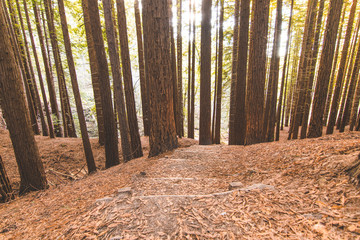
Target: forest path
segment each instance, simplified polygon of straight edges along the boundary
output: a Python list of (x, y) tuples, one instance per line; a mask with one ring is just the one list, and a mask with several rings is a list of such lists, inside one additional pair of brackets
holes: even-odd
[[(88, 223), (77, 228), (74, 226), (69, 236), (80, 239), (85, 233), (100, 239), (232, 239), (302, 239), (320, 239), (324, 238), (345, 239), (355, 238), (360, 232), (359, 217), (355, 205), (360, 202), (356, 188), (347, 182), (347, 178), (341, 170), (354, 159), (360, 149), (358, 142), (354, 141), (359, 135), (350, 133), (346, 136), (327, 136), (320, 139), (311, 139), (278, 143), (267, 143), (249, 146), (202, 146), (196, 145), (176, 150), (171, 154), (160, 158), (145, 170), (132, 176), (130, 187), (131, 191), (123, 193), (121, 188), (119, 193), (102, 199), (98, 199), (91, 210), (75, 222)], [(240, 182), (244, 187), (229, 191), (230, 182)]]
[[(187, 139), (180, 140), (181, 148), (154, 158), (143, 157), (77, 180), (66, 180), (64, 176), (49, 171), (50, 168), (61, 170), (56, 164), (67, 166), (76, 159), (72, 172), (77, 172), (83, 164), (79, 138), (73, 145), (66, 139), (57, 139), (49, 149), (49, 139), (38, 138), (39, 147), (48, 173), (52, 182), (59, 178), (66, 182), (52, 187), (48, 190), (29, 194), (7, 204), (0, 205), (0, 216), (4, 217), (0, 224), (0, 239), (195, 239), (357, 239), (360, 233), (360, 204), (359, 189), (349, 182), (343, 170), (353, 162), (360, 150), (360, 132), (347, 132), (315, 139), (311, 139), (265, 143), (248, 146), (230, 146), (222, 145), (200, 146)], [(98, 162), (103, 162), (102, 150), (94, 143), (94, 150)], [(229, 191), (229, 185), (233, 182), (240, 182), (244, 187)], [(143, 139), (145, 155), (148, 150), (147, 139)], [(10, 153), (3, 142), (3, 149)]]

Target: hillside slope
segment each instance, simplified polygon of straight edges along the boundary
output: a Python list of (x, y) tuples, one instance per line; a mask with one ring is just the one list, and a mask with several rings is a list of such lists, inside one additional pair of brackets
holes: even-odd
[[(248, 146), (231, 146), (219, 145), (205, 146), (193, 145), (194, 141), (185, 139), (181, 140), (183, 147), (158, 157), (149, 159), (145, 157), (84, 177), (74, 174), (75, 170), (62, 174), (51, 173), (58, 178), (73, 176), (73, 180), (65, 180), (61, 183), (54, 184), (46, 191), (28, 194), (9, 203), (0, 205), (0, 215), (4, 219), (0, 223), (0, 239), (162, 239), (174, 238), (215, 239), (357, 239), (360, 233), (359, 190), (348, 181), (348, 177), (343, 173), (343, 169), (355, 160), (360, 149), (359, 132), (346, 132), (316, 139), (312, 139), (266, 143)], [(41, 144), (43, 140), (40, 136), (37, 140), (45, 163), (43, 152), (50, 151), (48, 157), (56, 160), (56, 154), (69, 154), (58, 149), (61, 144), (70, 144), (68, 139), (57, 139), (58, 143), (51, 151)], [(233, 182), (239, 182), (242, 186), (229, 192), (229, 185)], [(72, 148), (74, 156), (81, 156), (81, 148)], [(48, 160), (46, 167), (48, 176), (50, 167), (53, 160)], [(98, 147), (98, 163), (103, 150)], [(4, 144), (1, 150), (2, 156), (7, 150)], [(117, 190), (128, 187), (125, 193)], [(63, 162), (63, 157), (58, 160)]]

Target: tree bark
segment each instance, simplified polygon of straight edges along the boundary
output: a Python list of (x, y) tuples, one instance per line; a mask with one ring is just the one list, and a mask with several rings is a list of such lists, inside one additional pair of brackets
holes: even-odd
[(177, 92), (178, 90), (178, 105), (179, 125), (178, 136), (183, 138), (184, 134), (184, 126), (183, 99), (183, 88), (182, 83), (183, 85), (182, 76), (182, 24), (182, 0), (177, 0), (177, 70), (178, 74), (177, 78), (178, 86)]
[(322, 131), (323, 123), (322, 123), (329, 82), (336, 41), (337, 34), (339, 25), (343, 0), (331, 0), (330, 5), (324, 38), (323, 48), (320, 61), (318, 76), (313, 101), (312, 114), (310, 119), (309, 130), (307, 137), (310, 138), (319, 137), (322, 135)]
[(21, 81), (21, 74), (18, 66), (15, 60), (15, 56), (11, 46), (11, 41), (9, 32), (7, 27), (4, 9), (2, 5), (0, 5), (0, 32), (4, 33), (0, 39), (0, 77), (1, 105), (6, 117), (7, 126), (9, 130), (20, 175), (20, 194), (30, 191), (44, 189), (47, 187), (47, 183), (43, 166), (40, 158), (38, 149), (34, 138), (34, 134), (31, 128), (31, 124), (28, 110), (25, 103), (23, 85)]
[(266, 74), (266, 57), (267, 39), (269, 15), (269, 10), (270, 0), (254, 0), (252, 7), (253, 16), (252, 17), (250, 35), (249, 57), (248, 78), (248, 82), (246, 100), (246, 133), (245, 144), (248, 145), (262, 142), (264, 140), (262, 118), (263, 118), (264, 98), (264, 89)]
[(81, 134), (86, 161), (89, 173), (96, 172), (96, 167), (87, 130), (85, 118), (77, 79), (76, 71), (72, 53), (70, 38), (68, 30), (64, 4), (63, 0), (58, 0), (58, 3), (61, 23), (66, 53), (69, 70), (70, 74), (75, 101), (80, 125)]
[(134, 4), (135, 12), (136, 30), (137, 34), (138, 54), (139, 68), (140, 82), (141, 92), (142, 108), (143, 116), (144, 134), (145, 136), (149, 136), (150, 132), (149, 111), (149, 101), (147, 91), (146, 79), (145, 68), (144, 49), (143, 44), (143, 40), (142, 25), (140, 12), (139, 7), (139, 1), (135, 0)]
[(122, 67), (124, 81), (126, 102), (127, 115), (131, 141), (132, 151), (133, 157), (136, 158), (143, 156), (139, 131), (136, 111), (135, 102), (134, 92), (132, 80), (131, 66), (129, 49), (128, 44), (127, 26), (126, 19), (124, 0), (117, 0), (117, 7), (118, 19), (119, 33), (121, 53)]
[(201, 39), (201, 50), (200, 57), (201, 55), (200, 78), (200, 122), (199, 145), (207, 145), (211, 144), (211, 84), (210, 86), (211, 80), (211, 13), (212, 0), (202, 0), (202, 6)]
[(108, 45), (108, 49), (110, 58), (111, 68), (113, 79), (115, 99), (116, 105), (117, 105), (118, 115), (120, 130), (121, 142), (123, 158), (125, 162), (129, 161), (133, 158), (131, 150), (130, 139), (128, 124), (126, 116), (126, 111), (125, 107), (124, 94), (122, 83), (121, 73), (120, 60), (116, 42), (115, 34), (115, 30), (114, 23), (112, 15), (112, 6), (110, 0), (103, 0), (104, 12), (105, 18), (106, 30)]
[(96, 0), (82, 0), (83, 11), (86, 12), (86, 10), (90, 20), (91, 31), (91, 35), (94, 43), (94, 47), (96, 55), (96, 59), (98, 68), (100, 92), (101, 96), (101, 104), (103, 107), (103, 114), (105, 141), (105, 151), (106, 161), (105, 165), (107, 169), (108, 168), (113, 166), (119, 164), (118, 140), (114, 114), (113, 109), (111, 95), (108, 67), (101, 28), (98, 4)]
[(13, 199), (14, 199), (14, 194), (8, 177), (1, 157), (0, 155), (0, 203), (4, 203)]
[(335, 124), (338, 111), (338, 108), (342, 86), (343, 78), (345, 74), (345, 67), (346, 61), (348, 57), (348, 52), (352, 30), (353, 23), (357, 0), (354, 0), (353, 3), (350, 13), (349, 19), (346, 31), (344, 44), (343, 47), (342, 52), (339, 69), (338, 68), (338, 73), (334, 90), (331, 107), (329, 118), (328, 126), (327, 127), (326, 134), (332, 134)]
[(162, 153), (173, 149), (177, 147), (176, 129), (173, 108), (173, 86), (171, 81), (170, 54), (170, 38), (168, 1), (158, 0), (143, 0), (144, 37), (145, 51), (145, 63), (148, 68), (148, 76), (151, 121), (150, 136), (150, 148), (149, 157), (155, 156)]

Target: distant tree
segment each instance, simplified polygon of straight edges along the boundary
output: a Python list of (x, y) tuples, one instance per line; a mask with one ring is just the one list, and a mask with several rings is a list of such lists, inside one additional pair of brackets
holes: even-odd
[(101, 98), (101, 104), (103, 107), (104, 124), (105, 136), (105, 146), (106, 168), (119, 164), (118, 140), (114, 114), (111, 96), (110, 82), (109, 77), (108, 65), (106, 56), (103, 37), (101, 29), (99, 10), (98, 5), (98, 1), (94, 0), (82, 0), (83, 11), (87, 13), (90, 19), (91, 33), (95, 48), (96, 58), (99, 74), (99, 82)]
[(216, 92), (216, 96), (215, 100), (216, 100), (215, 119), (215, 127), (214, 140), (213, 140), (215, 144), (220, 144), (221, 124), (221, 102), (222, 98), (223, 68), (223, 51), (224, 31), (223, 27), (224, 23), (224, 0), (220, 0), (220, 9), (219, 30), (219, 37), (218, 60), (217, 81)]
[(150, 148), (149, 157), (155, 156), (162, 153), (173, 149), (177, 147), (177, 142), (176, 129), (173, 108), (173, 86), (171, 81), (170, 52), (169, 6), (168, 1), (158, 0), (143, 0), (143, 18), (144, 34), (145, 62), (148, 69), (147, 81), (149, 85), (150, 113), (150, 121), (151, 125), (150, 132)]
[(128, 119), (128, 123), (130, 134), (131, 144), (133, 157), (136, 158), (143, 156), (139, 131), (135, 103), (134, 91), (132, 78), (130, 57), (127, 29), (126, 15), (125, 8), (124, 0), (117, 0), (117, 12), (119, 32), (120, 44), (123, 76), (124, 82), (126, 103), (127, 115)]
[(139, 2), (140, 1), (136, 0), (134, 2), (135, 13), (136, 29), (137, 34), (138, 54), (139, 68), (140, 84), (141, 96), (142, 104), (143, 120), (144, 130), (144, 134), (145, 136), (149, 136), (150, 132), (149, 111), (149, 103), (147, 86), (146, 82), (145, 65), (144, 53), (143, 40), (142, 25), (141, 16), (139, 8)]
[(200, 55), (201, 59), (200, 74), (200, 129), (199, 144), (204, 145), (208, 145), (212, 143), (211, 138), (211, 84), (210, 86), (211, 78), (211, 12), (212, 0), (202, 0), (202, 6), (201, 39), (201, 51)]
[[(352, 9), (351, 9), (348, 23), (346, 31), (345, 38), (342, 50), (341, 56), (340, 63), (337, 73), (338, 73), (334, 89), (330, 111), (329, 119), (326, 134), (332, 134), (336, 121), (340, 99), (340, 96), (341, 90), (343, 86), (343, 81), (345, 73), (346, 68), (345, 68), (347, 57), (348, 59), (348, 53), (350, 42), (351, 35), (353, 28), (354, 17), (355, 11), (353, 5), (356, 9), (356, 6), (357, 0), (353, 1)], [(337, 11), (341, 11), (341, 8), (340, 10)]]
[(236, 87), (237, 78), (238, 62), (238, 55), (239, 47), (238, 49), (239, 25), (239, 18), (240, 0), (235, 0), (234, 19), (233, 41), (232, 63), (231, 87), (230, 92), (230, 99), (229, 120), (229, 145), (231, 145), (235, 144), (235, 119)]
[(323, 48), (319, 65), (319, 69), (318, 74), (313, 101), (312, 114), (310, 119), (309, 130), (307, 137), (311, 138), (318, 137), (322, 136), (322, 130), (323, 124), (322, 122), (328, 88), (332, 65), (336, 41), (336, 37), (338, 30), (340, 19), (343, 0), (331, 0), (330, 5), (324, 38)]
[[(196, 20), (195, 16), (196, 12), (195, 5), (195, 1), (193, 1), (192, 14), (193, 18), (192, 25), (192, 42), (189, 46), (190, 49), (192, 44), (192, 49), (189, 53), (191, 52), (192, 56), (191, 57), (191, 67), (190, 67), (191, 71), (189, 69), (189, 82), (190, 88), (188, 92), (188, 96), (189, 100), (188, 104), (191, 105), (187, 108), (191, 110), (188, 113), (188, 137), (190, 138), (194, 138), (194, 134), (195, 104), (195, 62), (196, 40), (196, 27), (195, 20)], [(190, 59), (190, 55), (189, 54), (189, 59)]]
[(45, 111), (47, 120), (47, 126), (48, 124), (50, 138), (54, 138), (55, 137), (53, 125), (51, 116), (50, 111), (48, 105), (46, 93), (40, 65), (38, 56), (35, 42), (32, 30), (31, 21), (29, 15), (29, 13), (26, 1), (24, 0), (23, 3), (25, 13), (26, 17), (29, 34), (32, 48), (35, 62), (41, 90), (44, 106)]
[(62, 62), (56, 31), (54, 23), (54, 12), (52, 7), (51, 0), (44, 0), (45, 7), (45, 11), (50, 38), (51, 45), (52, 47), (58, 81), (60, 98), (62, 114), (63, 125), (64, 129), (64, 137), (76, 137), (75, 125), (74, 122), (70, 105), (70, 102), (67, 89), (65, 77)]
[(64, 4), (63, 0), (58, 0), (58, 4), (59, 10), (62, 29), (67, 59), (72, 85), (78, 117), (80, 125), (81, 134), (86, 161), (89, 173), (96, 172), (96, 167), (90, 142), (87, 129), (86, 122), (83, 109), (77, 78), (74, 60), (73, 59), (71, 44), (67, 23)]
[(182, 0), (177, 0), (177, 62), (178, 84), (178, 99), (179, 107), (178, 111), (179, 119), (179, 126), (178, 135), (181, 137), (185, 136), (184, 135), (184, 124), (183, 103), (183, 93), (182, 66), (182, 56), (183, 58), (182, 49)]
[(13, 39), (11, 39), (5, 14), (5, 10), (0, 3), (0, 32), (3, 33), (0, 39), (0, 90), (1, 106), (5, 116), (6, 121), (13, 147), (20, 174), (20, 194), (30, 191), (44, 189), (47, 187), (47, 182), (44, 169), (40, 157), (36, 142), (35, 143), (34, 134), (31, 128), (31, 124), (28, 110), (25, 101), (22, 79), (12, 46)]
[(245, 144), (248, 145), (262, 142), (264, 139), (262, 119), (263, 121), (264, 95), (264, 89), (266, 73), (266, 55), (267, 39), (269, 15), (269, 10), (270, 0), (254, 0), (252, 4), (252, 15), (250, 35), (248, 79), (248, 83), (246, 97), (246, 135)]
[(58, 105), (56, 98), (56, 94), (54, 85), (54, 81), (51, 69), (50, 62), (50, 56), (47, 55), (45, 39), (42, 29), (40, 19), (39, 10), (37, 4), (35, 0), (32, 0), (32, 3), (37, 31), (38, 39), (39, 39), (42, 56), (43, 61), (45, 70), (47, 85), (48, 90), (51, 109), (51, 113), (55, 116), (54, 127), (55, 135), (59, 137), (63, 136), (62, 135), (62, 129), (61, 125), (58, 120), (60, 119), (60, 115)]

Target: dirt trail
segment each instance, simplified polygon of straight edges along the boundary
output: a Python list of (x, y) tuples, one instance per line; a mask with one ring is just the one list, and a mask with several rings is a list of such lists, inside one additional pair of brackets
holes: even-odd
[[(177, 150), (152, 159), (141, 158), (82, 179), (52, 188), (40, 193), (33, 193), (8, 204), (0, 205), (0, 214), (5, 220), (0, 223), (0, 238), (9, 239), (119, 239), (307, 239), (358, 239), (360, 232), (360, 199), (358, 189), (349, 182), (342, 170), (354, 160), (360, 150), (359, 138), (360, 134), (355, 131), (323, 137), (319, 139), (312, 139), (266, 143), (248, 146), (227, 146), (221, 145), (203, 146), (195, 145)], [(239, 189), (228, 191), (231, 182), (239, 182), (244, 186)], [(117, 192), (124, 187), (131, 187), (131, 194)]]

